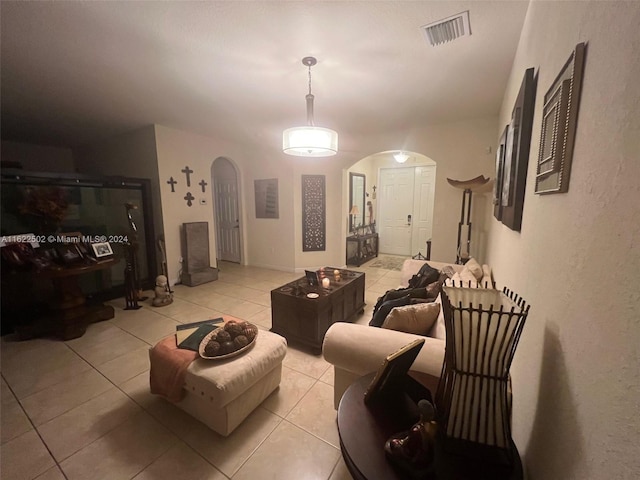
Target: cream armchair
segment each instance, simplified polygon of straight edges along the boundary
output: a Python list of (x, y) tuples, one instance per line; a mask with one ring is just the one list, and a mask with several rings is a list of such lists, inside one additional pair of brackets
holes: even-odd
[[(378, 369), (382, 364), (385, 357), (418, 338), (424, 338), (425, 342), (411, 369), (440, 378), (444, 358), (445, 344), (444, 316), (441, 308), (437, 321), (426, 336), (411, 334), (393, 330), (343, 322), (334, 323), (326, 333), (323, 346), (323, 353), (325, 360), (334, 366), (334, 405), (336, 409), (345, 390), (357, 379)], [(425, 261), (408, 259), (403, 264), (400, 287), (407, 286), (410, 278), (417, 273)], [(462, 274), (465, 267), (460, 265), (428, 261), (429, 265), (440, 270), (446, 266), (452, 267), (457, 274)], [(485, 265), (482, 269), (484, 275), (491, 275), (489, 267)], [(487, 280), (483, 278), (483, 286)], [(440, 303), (440, 297), (435, 301)]]
[(336, 410), (345, 390), (355, 381), (359, 378), (378, 369), (382, 364), (386, 356), (418, 338), (424, 338), (425, 342), (411, 369), (438, 377), (440, 376), (444, 357), (445, 341), (441, 339), (427, 337), (363, 325), (338, 322), (331, 326), (327, 332), (324, 340), (323, 353), (325, 360), (334, 365), (334, 406)]

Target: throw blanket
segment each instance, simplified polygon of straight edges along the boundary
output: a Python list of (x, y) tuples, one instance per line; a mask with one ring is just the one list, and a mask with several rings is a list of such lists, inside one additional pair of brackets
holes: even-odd
[(198, 353), (194, 351), (177, 348), (176, 343), (175, 335), (171, 335), (158, 342), (150, 351), (150, 387), (151, 393), (161, 395), (171, 402), (178, 403), (183, 397), (185, 392), (183, 389), (187, 368), (195, 359), (199, 357)]

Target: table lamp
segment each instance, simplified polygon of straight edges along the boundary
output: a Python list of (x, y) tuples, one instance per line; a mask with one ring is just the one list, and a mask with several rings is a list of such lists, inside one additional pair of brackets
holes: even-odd
[(355, 217), (360, 214), (359, 210), (357, 206), (358, 205), (353, 205), (349, 213), (351, 215), (352, 219), (351, 225), (352, 231), (352, 233), (353, 231), (355, 236), (357, 236), (357, 228), (355, 222)]

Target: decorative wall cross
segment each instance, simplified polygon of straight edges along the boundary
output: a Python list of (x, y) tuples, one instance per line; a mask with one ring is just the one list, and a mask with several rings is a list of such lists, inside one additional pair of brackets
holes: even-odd
[(185, 174), (186, 178), (186, 182), (188, 187), (192, 186), (191, 185), (190, 180), (190, 174), (195, 172), (188, 167), (189, 166), (185, 166), (185, 168), (180, 171)]
[(175, 193), (174, 185), (178, 183), (178, 182), (173, 179), (173, 177), (170, 177), (170, 181), (169, 179), (166, 183), (170, 184), (171, 188), (171, 192), (174, 193)]
[(208, 186), (208, 183), (203, 180), (205, 179), (201, 180), (201, 182), (199, 182), (199, 184), (202, 188), (202, 192), (205, 193), (205, 188), (207, 184)]
[(191, 192), (187, 192), (186, 196), (184, 198), (187, 202), (187, 204), (190, 208), (192, 205), (192, 201), (196, 198), (192, 196)]

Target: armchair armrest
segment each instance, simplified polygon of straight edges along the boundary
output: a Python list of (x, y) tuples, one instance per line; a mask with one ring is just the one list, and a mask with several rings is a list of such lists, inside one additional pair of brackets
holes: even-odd
[(341, 322), (332, 325), (326, 333), (323, 345), (323, 355), (326, 361), (334, 365), (334, 401), (336, 408), (345, 389), (359, 377), (378, 370), (384, 361), (385, 357), (418, 338), (426, 340), (411, 369), (438, 377), (440, 376), (444, 357), (445, 344), (444, 340), (385, 329)]

